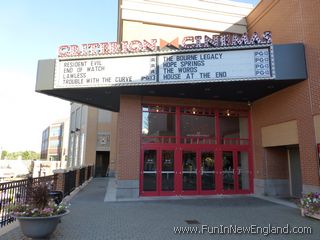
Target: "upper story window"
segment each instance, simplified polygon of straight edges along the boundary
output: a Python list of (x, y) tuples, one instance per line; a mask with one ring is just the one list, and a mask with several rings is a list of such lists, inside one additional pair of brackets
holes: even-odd
[(232, 144), (243, 145), (248, 144), (248, 138), (249, 134), (248, 129), (249, 124), (248, 121), (248, 116), (247, 112), (239, 112), (230, 110), (226, 110), (224, 111), (220, 111), (219, 116), (220, 138), (220, 144)]
[(180, 110), (181, 115), (180, 116), (180, 125), (181, 143), (193, 143), (197, 144), (201, 143), (206, 144), (216, 144), (215, 125), (215, 115), (213, 110), (207, 108), (189, 107), (181, 107)]
[(171, 141), (176, 134), (176, 130), (175, 121), (176, 118), (175, 113), (175, 107), (151, 106), (144, 106), (142, 116), (142, 135), (145, 142), (162, 142)]
[(59, 140), (51, 140), (49, 143), (49, 148), (56, 148), (61, 147), (59, 146), (60, 144)]
[(154, 105), (150, 106), (142, 106), (142, 143), (165, 143), (198, 144), (213, 144), (236, 145), (249, 145), (249, 129), (248, 112), (244, 111), (226, 110), (221, 110), (199, 107), (188, 107), (180, 106), (180, 107)]
[(58, 127), (52, 127), (50, 130), (50, 137), (54, 137), (62, 135), (61, 134), (61, 127), (60, 126)]

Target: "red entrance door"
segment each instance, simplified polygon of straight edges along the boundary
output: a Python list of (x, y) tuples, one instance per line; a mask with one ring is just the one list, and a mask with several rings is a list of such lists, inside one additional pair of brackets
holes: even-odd
[(154, 196), (159, 195), (163, 196), (170, 195), (177, 195), (176, 190), (177, 192), (178, 185), (177, 181), (178, 175), (178, 166), (176, 160), (176, 152), (175, 148), (166, 147), (166, 148), (157, 147), (155, 148), (142, 149), (142, 162), (140, 178), (140, 194), (144, 196)]
[(161, 147), (142, 149), (142, 161), (140, 194), (143, 196), (159, 196), (182, 195), (200, 195), (250, 193), (252, 188), (251, 183), (252, 174), (249, 159), (249, 152), (245, 150), (226, 150), (220, 151), (210, 148), (211, 149), (203, 148), (197, 149), (190, 147), (186, 147), (182, 150), (172, 147), (161, 148)]
[(198, 195), (215, 194), (220, 192), (221, 187), (219, 187), (221, 174), (219, 163), (220, 161), (217, 153), (212, 149), (198, 149), (186, 148), (182, 150), (173, 147), (169, 148), (154, 147), (156, 148), (147, 148), (142, 150), (142, 160), (140, 178), (140, 194), (144, 196), (155, 196), (159, 195), (163, 196), (170, 195)]
[(178, 193), (181, 195), (198, 195), (213, 194), (217, 193), (218, 189), (219, 176), (218, 172), (219, 166), (219, 162), (217, 159), (217, 153), (212, 149), (199, 149), (195, 150), (194, 148), (185, 148), (179, 152), (179, 156), (178, 160), (181, 170), (179, 173), (178, 186)]
[(244, 150), (223, 150), (222, 153), (222, 160), (221, 183), (221, 194), (244, 193), (250, 193), (251, 185), (250, 177), (252, 179), (252, 173), (249, 160), (249, 152)]

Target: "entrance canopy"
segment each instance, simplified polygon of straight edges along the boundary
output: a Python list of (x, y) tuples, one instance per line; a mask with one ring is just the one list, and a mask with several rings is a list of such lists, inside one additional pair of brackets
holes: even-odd
[(290, 44), (286, 45), (266, 45), (254, 47), (238, 48), (200, 49), (194, 50), (150, 52), (138, 54), (120, 54), (103, 57), (92, 56), (88, 58), (76, 58), (69, 57), (62, 59), (40, 60), (38, 66), (36, 91), (64, 99), (114, 111), (119, 111), (120, 95), (142, 95), (202, 99), (237, 101), (253, 101), (296, 83), (307, 78), (304, 50), (303, 44)]

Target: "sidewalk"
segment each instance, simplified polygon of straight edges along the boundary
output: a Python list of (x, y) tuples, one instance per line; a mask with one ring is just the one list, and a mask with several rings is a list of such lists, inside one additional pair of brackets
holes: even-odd
[[(175, 200), (139, 201), (127, 202), (104, 202), (107, 178), (101, 178), (99, 179), (94, 179), (71, 200), (71, 213), (63, 218), (57, 229), (50, 239), (81, 240), (89, 240), (93, 239), (97, 240), (118, 239), (123, 240), (130, 239), (135, 240), (200, 239), (268, 239), (274, 240), (281, 239), (303, 239), (320, 240), (320, 229), (319, 221), (301, 217), (298, 209), (288, 207), (253, 197), (237, 197), (198, 199)], [(307, 226), (312, 228), (313, 234), (288, 234), (279, 235), (273, 234), (266, 237), (262, 234), (258, 235), (248, 234), (223, 234), (215, 235), (205, 232), (201, 234), (197, 233), (189, 234), (174, 234), (173, 227), (197, 227), (201, 229), (202, 225), (207, 225), (210, 227), (223, 225), (226, 226), (234, 225), (248, 227), (252, 225), (263, 227), (268, 227), (269, 224), (276, 227), (282, 227), (288, 224), (292, 227), (298, 227)], [(16, 228), (0, 237), (1, 240), (7, 239), (8, 240), (29, 239), (22, 236), (19, 228)], [(196, 220), (199, 224), (188, 224), (186, 220)]]

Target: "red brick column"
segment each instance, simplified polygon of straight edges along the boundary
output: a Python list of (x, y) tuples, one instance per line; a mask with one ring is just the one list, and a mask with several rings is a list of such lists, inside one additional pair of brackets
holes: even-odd
[(79, 187), (80, 185), (80, 169), (76, 169), (76, 187)]
[(64, 179), (65, 181), (64, 175), (66, 171), (63, 169), (58, 169), (53, 171), (54, 173), (54, 190), (59, 191), (60, 191), (64, 192), (64, 188), (65, 184)]
[(88, 173), (88, 166), (86, 166), (85, 169), (85, 183), (87, 181)]

